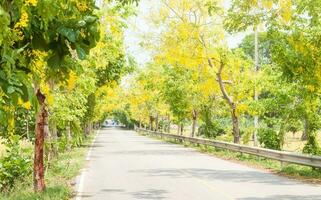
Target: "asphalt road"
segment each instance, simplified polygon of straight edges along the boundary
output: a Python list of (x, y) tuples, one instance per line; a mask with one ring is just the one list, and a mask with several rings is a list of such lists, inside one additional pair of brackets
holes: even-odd
[(77, 200), (152, 200), (233, 200), (321, 200), (321, 186), (306, 184), (275, 175), (270, 173), (213, 157), (179, 145), (170, 144), (160, 141), (139, 135), (132, 131), (127, 131), (119, 129), (102, 129), (94, 142), (87, 165), (77, 183), (78, 191)]

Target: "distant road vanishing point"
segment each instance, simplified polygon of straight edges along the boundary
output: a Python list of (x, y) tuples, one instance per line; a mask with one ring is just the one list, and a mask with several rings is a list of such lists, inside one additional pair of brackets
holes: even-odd
[(181, 146), (160, 141), (139, 135), (133, 131), (124, 130), (119, 128), (108, 128), (100, 131), (91, 149), (87, 164), (82, 174), (77, 181), (77, 195), (75, 199), (80, 200), (173, 200), (321, 200), (321, 185), (316, 185), (308, 184), (275, 175), (267, 172), (224, 160), (208, 155), (200, 153), (195, 150)]

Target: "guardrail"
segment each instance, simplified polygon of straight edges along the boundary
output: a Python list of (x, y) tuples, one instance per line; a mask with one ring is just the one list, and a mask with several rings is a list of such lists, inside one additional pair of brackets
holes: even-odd
[(169, 134), (165, 133), (152, 131), (144, 129), (139, 128), (135, 128), (136, 131), (141, 131), (155, 136), (159, 136), (163, 138), (167, 138), (179, 140), (186, 142), (189, 142), (195, 144), (201, 144), (229, 150), (239, 152), (250, 154), (275, 160), (281, 161), (281, 163), (291, 163), (309, 166), (317, 168), (321, 168), (321, 156), (304, 155), (304, 154), (290, 152), (273, 150), (263, 148), (253, 147), (237, 144), (225, 142), (213, 140), (200, 138), (195, 138), (178, 135)]

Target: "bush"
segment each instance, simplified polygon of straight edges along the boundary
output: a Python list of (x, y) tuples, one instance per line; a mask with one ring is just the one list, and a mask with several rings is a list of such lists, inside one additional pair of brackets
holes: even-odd
[(281, 150), (281, 140), (279, 135), (274, 129), (270, 128), (260, 128), (258, 134), (258, 140), (263, 147), (276, 150)]
[(6, 145), (7, 149), (6, 153), (4, 157), (0, 159), (0, 191), (4, 192), (8, 192), (14, 185), (15, 181), (18, 181), (31, 174), (32, 170), (31, 165), (31, 159), (27, 157), (27, 156), (23, 154), (19, 143), (20, 137), (18, 136), (14, 136), (9, 139)]
[(225, 134), (225, 132), (224, 128), (221, 124), (220, 122), (216, 121), (207, 121), (207, 122), (201, 125), (198, 130), (200, 135), (203, 135), (208, 138), (215, 138), (220, 135)]
[(305, 153), (315, 155), (321, 155), (321, 150), (317, 141), (316, 136), (315, 134), (311, 134), (308, 136), (308, 140), (303, 149), (303, 153)]

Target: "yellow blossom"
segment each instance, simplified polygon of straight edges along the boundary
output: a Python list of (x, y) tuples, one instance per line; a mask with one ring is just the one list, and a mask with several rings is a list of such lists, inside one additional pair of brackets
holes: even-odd
[(27, 5), (36, 6), (38, 2), (38, 0), (26, 0), (25, 3)]
[(88, 10), (88, 6), (84, 3), (77, 2), (77, 4), (76, 5), (79, 11), (83, 12), (87, 10)]
[(27, 27), (29, 22), (29, 17), (27, 12), (23, 9), (21, 12), (21, 16), (19, 21), (15, 24), (14, 28), (17, 29), (21, 29)]
[(20, 98), (18, 98), (18, 105), (23, 105), (23, 100)]
[(70, 92), (75, 86), (75, 85), (77, 78), (76, 74), (72, 71), (71, 71), (69, 75), (69, 79), (67, 81), (67, 88)]
[(31, 104), (28, 100), (27, 102), (23, 103), (23, 107), (28, 110), (30, 110), (31, 106)]

